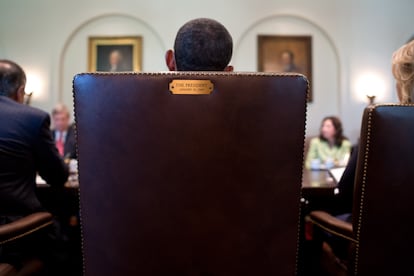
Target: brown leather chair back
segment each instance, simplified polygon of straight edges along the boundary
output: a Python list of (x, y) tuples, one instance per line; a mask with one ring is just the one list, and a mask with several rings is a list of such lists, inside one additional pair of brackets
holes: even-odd
[[(81, 218), (85, 275), (197, 275), (201, 276), (262, 275), (295, 275), (296, 259), (306, 105), (308, 83), (302, 75), (287, 75), (236, 73), (186, 73), (132, 74), (80, 74), (74, 78), (74, 95), (79, 164)], [(207, 91), (211, 94), (193, 95)], [(170, 89), (175, 91), (183, 94), (173, 94)]]
[(414, 105), (377, 105), (366, 109), (364, 113), (356, 176), (353, 225), (353, 230), (357, 241), (356, 248), (354, 274), (359, 275), (407, 275), (411, 273), (414, 242), (411, 225), (414, 206), (414, 164), (413, 160), (414, 148)]

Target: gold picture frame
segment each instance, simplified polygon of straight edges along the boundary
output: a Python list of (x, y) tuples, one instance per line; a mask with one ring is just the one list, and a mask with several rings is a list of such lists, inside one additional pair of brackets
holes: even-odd
[(142, 71), (142, 37), (138, 36), (125, 36), (119, 37), (95, 36), (88, 38), (88, 68), (89, 72), (111, 72), (134, 71)]
[(312, 102), (313, 98), (312, 87), (312, 36), (272, 35), (258, 35), (258, 71), (263, 72), (287, 72), (300, 73), (306, 76), (309, 81), (310, 87), (308, 101)]

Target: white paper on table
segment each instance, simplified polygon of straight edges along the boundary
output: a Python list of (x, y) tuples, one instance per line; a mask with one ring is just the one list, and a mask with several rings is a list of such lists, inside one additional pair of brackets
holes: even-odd
[(346, 167), (339, 167), (335, 168), (329, 169), (329, 173), (333, 178), (337, 185), (340, 180), (344, 172)]
[(46, 181), (38, 175), (36, 175), (36, 185), (47, 185)]

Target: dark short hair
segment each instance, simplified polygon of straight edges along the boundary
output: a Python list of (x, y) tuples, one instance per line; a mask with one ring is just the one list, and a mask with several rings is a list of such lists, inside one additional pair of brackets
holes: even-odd
[(223, 71), (229, 63), (232, 56), (233, 46), (232, 37), (225, 27), (220, 23), (214, 20), (205, 18), (200, 18), (189, 21), (180, 28), (176, 36), (174, 48), (177, 71)]
[[(330, 120), (332, 123), (335, 129), (335, 145), (339, 147), (342, 145), (343, 140), (344, 140), (348, 139), (343, 135), (343, 129), (341, 120), (338, 117), (334, 116), (329, 116), (327, 117), (326, 117), (322, 120), (321, 127), (325, 121)], [(324, 138), (321, 132), (319, 138), (324, 141), (327, 141), (325, 137)]]
[(8, 60), (0, 60), (0, 96), (4, 96), (11, 97), (15, 93), (16, 93), (20, 86), (24, 85), (26, 82), (26, 76), (24, 71), (19, 65), (12, 61)]

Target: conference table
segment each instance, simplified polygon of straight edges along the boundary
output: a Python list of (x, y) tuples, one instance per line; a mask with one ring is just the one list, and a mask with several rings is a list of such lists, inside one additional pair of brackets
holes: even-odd
[(69, 228), (78, 227), (79, 207), (79, 185), (77, 177), (71, 175), (68, 180), (63, 187), (54, 187), (46, 183), (45, 181), (38, 177), (36, 180), (36, 193), (39, 200), (44, 207), (58, 218), (63, 226)]
[[(63, 188), (54, 188), (40, 180), (37, 184), (37, 190), (40, 201), (53, 213), (58, 216), (65, 231), (68, 233), (68, 237), (72, 244), (71, 255), (81, 272), (81, 265), (82, 261), (76, 258), (81, 255), (81, 239), (79, 222), (73, 223), (73, 218), (77, 219), (79, 215), (79, 185), (77, 177), (72, 176)], [(331, 205), (335, 200), (335, 195), (337, 192), (336, 183), (327, 170), (304, 170), (302, 177), (301, 213), (300, 242), (301, 244), (300, 249), (301, 260), (299, 266), (301, 271), (309, 264), (305, 264), (306, 260), (311, 259), (307, 254), (312, 251), (309, 244), (304, 239), (304, 234), (305, 216), (311, 211), (317, 209), (326, 209), (325, 207)]]
[[(302, 198), (306, 200), (314, 200), (318, 198), (332, 198), (337, 192), (336, 183), (327, 170), (310, 170), (304, 169), (302, 177)], [(71, 175), (63, 188), (59, 188), (57, 189), (52, 187), (39, 177), (36, 178), (37, 190), (42, 201), (49, 201), (54, 198), (55, 198), (54, 202), (59, 202), (60, 197), (57, 198), (50, 194), (58, 192), (59, 195), (65, 198), (64, 202), (68, 204), (63, 204), (63, 205), (72, 206), (72, 210), (78, 211), (79, 203), (79, 197), (78, 192), (79, 184), (77, 175)], [(62, 205), (62, 202), (61, 202), (57, 205)]]
[(331, 175), (328, 170), (310, 170), (304, 169), (302, 179), (301, 201), (302, 205), (302, 215), (305, 216), (311, 211), (315, 210), (319, 210), (332, 211), (336, 209), (338, 199), (337, 196), (339, 191), (336, 182)]
[(311, 224), (307, 223), (305, 218), (312, 210), (324, 210), (329, 212), (334, 209), (336, 204), (338, 191), (336, 182), (330, 174), (328, 170), (310, 170), (304, 169), (302, 176), (301, 203), (301, 210), (299, 242), (300, 242), (299, 251), (299, 274), (309, 271), (314, 265), (313, 263), (315, 259), (313, 256), (317, 251), (311, 237), (312, 229)]
[(302, 179), (302, 195), (323, 196), (331, 196), (338, 192), (336, 188), (337, 184), (333, 178), (330, 174), (328, 170), (312, 170), (304, 169)]
[[(329, 209), (329, 207), (335, 205), (336, 195), (338, 191), (336, 183), (327, 170), (310, 170), (304, 169), (302, 177), (302, 191), (301, 196), (302, 210), (302, 214), (305, 215), (309, 212), (316, 209)], [(79, 211), (79, 184), (77, 175), (71, 175), (64, 187), (56, 188), (50, 186), (39, 178), (37, 178), (37, 192), (39, 199), (46, 208), (66, 220), (74, 217), (78, 217)]]
[(79, 184), (76, 175), (71, 175), (63, 187), (54, 187), (47, 184), (44, 180), (37, 178), (37, 187), (36, 192), (39, 200), (46, 209), (51, 212), (59, 223), (59, 233), (65, 241), (65, 248), (67, 255), (68, 268), (71, 272), (71, 275), (82, 275), (82, 262), (81, 239), (79, 216)]
[[(310, 170), (304, 169), (302, 177), (302, 201), (313, 201), (331, 199), (338, 193), (337, 184), (327, 170)], [(37, 190), (42, 201), (49, 201), (56, 197), (51, 195), (51, 193), (57, 193), (65, 199), (64, 201), (66, 206), (72, 206), (71, 209), (77, 212), (79, 205), (79, 197), (78, 192), (79, 184), (77, 175), (71, 175), (69, 178), (64, 187), (59, 189), (55, 189), (49, 185), (40, 178), (36, 178), (37, 186)], [(62, 199), (56, 199), (53, 201), (58, 202)], [(61, 201), (59, 205), (63, 205)]]

